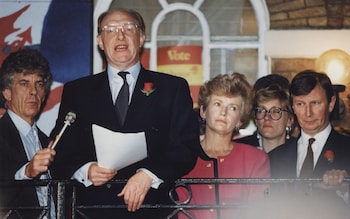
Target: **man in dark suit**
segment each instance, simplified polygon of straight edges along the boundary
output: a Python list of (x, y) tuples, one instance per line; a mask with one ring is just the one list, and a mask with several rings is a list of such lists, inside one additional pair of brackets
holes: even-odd
[[(139, 59), (141, 50), (145, 40), (145, 27), (144, 22), (140, 14), (132, 10), (118, 9), (113, 9), (99, 16), (98, 25), (98, 45), (105, 55), (107, 62), (107, 71), (65, 84), (58, 119), (52, 135), (57, 134), (67, 112), (74, 111), (77, 116), (76, 121), (62, 137), (56, 148), (57, 154), (53, 167), (53, 177), (60, 179), (68, 179), (72, 177), (85, 185), (78, 195), (78, 202), (85, 204), (127, 204), (127, 210), (122, 209), (117, 212), (105, 210), (102, 214), (110, 218), (117, 216), (121, 218), (165, 218), (167, 214), (162, 214), (160, 210), (154, 210), (148, 215), (146, 210), (138, 210), (143, 203), (169, 204), (168, 189), (166, 182), (172, 181), (184, 175), (192, 169), (195, 163), (199, 144), (199, 131), (187, 82), (181, 78), (144, 69), (141, 65)], [(147, 147), (147, 158), (119, 170), (108, 169), (100, 167), (97, 162), (91, 124), (96, 124), (113, 131), (127, 133), (145, 132)], [(125, 82), (118, 72), (127, 72), (126, 79), (129, 102), (125, 121), (117, 112), (121, 107), (117, 102), (119, 90), (123, 90)], [(112, 179), (128, 179), (126, 185), (116, 185), (108, 182)], [(97, 209), (86, 214), (90, 217), (98, 216)]]
[[(296, 199), (300, 201), (307, 199), (313, 200), (307, 203), (301, 202), (294, 202), (299, 204), (303, 203), (303, 207), (318, 203), (317, 208), (305, 210), (310, 218), (328, 218), (331, 214), (337, 218), (343, 218), (340, 212), (348, 208), (347, 204), (349, 200), (349, 184), (344, 182), (344, 178), (347, 177), (350, 170), (350, 148), (349, 146), (350, 138), (337, 133), (332, 127), (330, 123), (330, 116), (335, 104), (336, 98), (334, 94), (330, 80), (325, 74), (316, 72), (310, 70), (306, 70), (296, 75), (292, 81), (290, 90), (292, 105), (295, 114), (301, 129), (301, 133), (299, 138), (291, 142), (285, 144), (277, 148), (270, 153), (271, 169), (272, 177), (283, 178), (322, 178), (323, 182), (311, 184), (307, 184), (307, 189), (302, 186), (293, 187), (292, 193), (300, 195), (297, 191), (301, 191), (301, 199)], [(309, 173), (306, 163), (311, 159)]]
[[(42, 148), (48, 146), (49, 140), (47, 136), (37, 127), (36, 120), (39, 114), (44, 101), (50, 89), (52, 78), (48, 62), (38, 51), (29, 49), (24, 49), (9, 55), (4, 61), (0, 70), (2, 96), (5, 100), (7, 111), (0, 120), (0, 180), (9, 180), (47, 179), (48, 168), (54, 158), (55, 152), (52, 148)], [(0, 205), (4, 207), (35, 207), (47, 205), (47, 187), (36, 187), (18, 186), (4, 187), (0, 188)], [(24, 211), (19, 210), (19, 216), (13, 211), (8, 218), (38, 218), (42, 212), (37, 210)], [(51, 217), (55, 216), (55, 210), (52, 205)]]

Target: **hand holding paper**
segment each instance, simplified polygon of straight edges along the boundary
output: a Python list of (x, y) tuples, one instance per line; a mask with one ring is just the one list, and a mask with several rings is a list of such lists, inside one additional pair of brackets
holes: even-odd
[(113, 178), (117, 173), (117, 171), (113, 169), (108, 169), (101, 167), (96, 163), (92, 163), (89, 168), (88, 171), (88, 179), (92, 182), (94, 186), (99, 186), (104, 184)]
[(144, 132), (134, 133), (123, 133), (115, 132), (100, 126), (93, 124), (92, 127), (98, 165), (105, 168), (119, 170), (125, 167), (141, 160), (147, 157), (147, 152), (146, 141)]

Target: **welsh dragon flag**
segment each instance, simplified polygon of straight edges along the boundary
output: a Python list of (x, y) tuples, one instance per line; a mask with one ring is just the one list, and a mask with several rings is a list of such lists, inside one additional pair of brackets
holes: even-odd
[(31, 47), (40, 50), (49, 61), (54, 80), (48, 100), (43, 112), (39, 119), (38, 124), (41, 129), (48, 135), (49, 135), (55, 123), (57, 116), (61, 95), (64, 83), (88, 75), (92, 73), (92, 52), (93, 10), (92, 1), (88, 0), (76, 0), (72, 1), (62, 0), (51, 0), (44, 1), (28, 0), (26, 1), (0, 1), (0, 64), (4, 60), (9, 53), (16, 51), (24, 47)]

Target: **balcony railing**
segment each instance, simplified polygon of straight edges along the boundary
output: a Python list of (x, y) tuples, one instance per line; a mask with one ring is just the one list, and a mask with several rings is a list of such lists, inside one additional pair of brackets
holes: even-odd
[[(281, 179), (259, 178), (223, 178), (219, 179), (199, 178), (194, 179), (179, 179), (175, 181), (175, 186), (171, 189), (174, 190), (179, 187), (183, 187), (188, 190), (188, 197), (185, 201), (179, 202), (172, 196), (173, 192), (169, 192), (169, 195), (173, 202), (171, 205), (166, 205), (161, 203), (155, 204), (145, 204), (140, 207), (144, 209), (160, 209), (164, 208), (169, 209), (173, 209), (167, 218), (171, 219), (172, 218), (181, 212), (183, 214), (190, 219), (195, 218), (187, 210), (212, 209), (218, 210), (223, 209), (238, 209), (245, 208), (248, 206), (236, 205), (195, 205), (189, 204), (192, 197), (192, 193), (190, 187), (191, 184), (269, 184), (270, 186), (274, 184), (288, 185), (293, 184), (306, 184), (322, 182), (322, 179)], [(110, 209), (127, 208), (127, 205), (78, 205), (76, 201), (77, 199), (76, 187), (80, 184), (78, 182), (70, 180), (61, 181), (55, 180), (31, 180), (29, 181), (0, 181), (0, 188), (5, 190), (11, 188), (27, 186), (35, 187), (40, 186), (46, 186), (49, 188), (48, 197), (48, 201), (53, 196), (57, 206), (56, 213), (57, 218), (60, 219), (67, 218), (67, 214), (73, 219), (78, 218), (89, 218), (89, 216), (82, 212), (85, 209)], [(21, 212), (26, 211), (40, 211), (39, 218), (50, 218), (50, 205), (44, 206), (3, 206), (0, 202), (0, 216), (3, 218), (12, 218), (14, 215), (22, 219)], [(117, 183), (121, 184), (125, 184), (127, 180), (112, 180), (111, 184)], [(350, 177), (344, 180), (345, 182), (350, 183)], [(265, 195), (268, 200), (270, 194), (266, 193)], [(68, 204), (67, 200), (71, 200)]]

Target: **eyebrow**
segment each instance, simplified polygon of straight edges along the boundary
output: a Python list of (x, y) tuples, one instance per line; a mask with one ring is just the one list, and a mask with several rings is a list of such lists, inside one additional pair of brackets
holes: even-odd
[[(32, 80), (25, 79), (21, 78), (23, 79), (18, 79), (17, 82), (29, 82)], [(44, 82), (44, 79), (40, 78), (42, 79), (35, 80), (34, 83), (37, 82)]]

